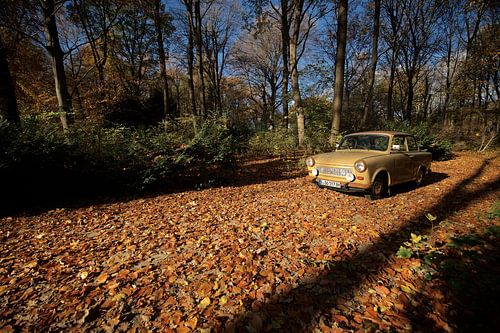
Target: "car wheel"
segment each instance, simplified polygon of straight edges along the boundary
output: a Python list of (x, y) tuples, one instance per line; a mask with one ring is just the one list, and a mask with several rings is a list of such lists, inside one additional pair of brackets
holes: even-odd
[(387, 181), (385, 177), (379, 175), (376, 178), (373, 182), (369, 193), (364, 196), (369, 200), (373, 200), (381, 198), (386, 195), (387, 191)]
[(415, 183), (416, 187), (419, 187), (421, 184), (424, 176), (424, 172), (423, 168), (420, 168), (418, 171), (417, 176), (415, 180)]

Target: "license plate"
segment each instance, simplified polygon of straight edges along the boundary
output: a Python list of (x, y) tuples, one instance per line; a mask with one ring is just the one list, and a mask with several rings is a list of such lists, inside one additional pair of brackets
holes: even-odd
[(327, 180), (319, 179), (318, 182), (319, 185), (324, 186), (336, 188), (341, 188), (341, 184), (338, 182)]

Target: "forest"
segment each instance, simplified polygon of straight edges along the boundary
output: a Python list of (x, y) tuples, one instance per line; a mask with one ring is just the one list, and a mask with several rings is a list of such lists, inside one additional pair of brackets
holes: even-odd
[(482, 151), (496, 145), (499, 129), (498, 7), (494, 1), (329, 1), (317, 0), (249, 1), (227, 0), (171, 0), (111, 1), (103, 0), (29, 1), (5, 0), (0, 7), (1, 121), (0, 130), (4, 153), (1, 170), (4, 179), (29, 178), (35, 182), (41, 179), (69, 177), (73, 181), (89, 177), (138, 189), (161, 183), (182, 169), (227, 163), (241, 156), (280, 156), (296, 152), (317, 152), (330, 150), (343, 134), (363, 130), (403, 130), (418, 134), (422, 148), (432, 151), (437, 159), (446, 158), (452, 147)]
[[(0, 0), (0, 300), (0, 332), (72, 331), (209, 333), (214, 332), (487, 332), (499, 327), (500, 273), (500, 120), (500, 32), (498, 0)], [(432, 169), (416, 184), (397, 184), (377, 200), (315, 187), (306, 171), (306, 157), (332, 151), (347, 133), (373, 130), (399, 131), (414, 134), (421, 150), (432, 153)]]

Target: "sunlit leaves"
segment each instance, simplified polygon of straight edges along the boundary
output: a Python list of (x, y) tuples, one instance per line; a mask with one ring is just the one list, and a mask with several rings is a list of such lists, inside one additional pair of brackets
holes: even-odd
[[(433, 317), (426, 321), (439, 327), (454, 326), (448, 314), (450, 310), (456, 311), (450, 290), (471, 292), (476, 279), (470, 274), (491, 257), (498, 221), (484, 218), (479, 212), (486, 213), (496, 199), (495, 193), (489, 193), (453, 214), (444, 214), (448, 203), (437, 210), (434, 204), (457, 183), (469, 175), (455, 170), (463, 163), (477, 166), (480, 160), (468, 156), (451, 161), (436, 163), (432, 168), (438, 172), (448, 172), (449, 177), (439, 183), (439, 192), (431, 185), (369, 203), (364, 198), (316, 189), (304, 178), (300, 178), (164, 195), (148, 198), (69, 209), (56, 209), (35, 215), (0, 219), (0, 294), (2, 298), (0, 324), (31, 331), (43, 326), (50, 330), (71, 330), (92, 331), (96, 326), (111, 331), (143, 330), (175, 332), (242, 331), (290, 331), (291, 327), (310, 325), (311, 331), (404, 330), (410, 326), (420, 328), (407, 313), (409, 308), (423, 316), (431, 309)], [(450, 223), (432, 226), (421, 221), (429, 211)], [(481, 182), (497, 179), (497, 164), (488, 167)], [(56, 316), (46, 317), (47, 309), (56, 309)], [(491, 283), (476, 289), (490, 291)], [(444, 284), (444, 277), (450, 281), (454, 289)], [(460, 247), (449, 246), (453, 242), (461, 242)], [(487, 266), (495, 274), (495, 265)]]

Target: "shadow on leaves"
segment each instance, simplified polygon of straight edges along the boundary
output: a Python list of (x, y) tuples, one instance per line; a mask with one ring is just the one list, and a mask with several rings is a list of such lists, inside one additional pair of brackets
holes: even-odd
[[(285, 332), (298, 332), (311, 331), (314, 324), (324, 314), (328, 318), (331, 309), (341, 307), (348, 308), (353, 305), (351, 301), (353, 295), (360, 289), (362, 285), (384, 269), (390, 257), (396, 253), (401, 244), (408, 240), (411, 233), (423, 235), (430, 233), (433, 226), (423, 213), (418, 216), (413, 217), (401, 228), (381, 236), (381, 241), (365, 247), (354, 255), (332, 263), (317, 277), (303, 280), (298, 286), (286, 292), (272, 295), (269, 301), (263, 304), (253, 304), (248, 306), (249, 310), (230, 322), (226, 323), (226, 331), (241, 332), (248, 331)], [(498, 191), (500, 184), (500, 177), (472, 189), (467, 188), (474, 180), (479, 179), (491, 161), (486, 159), (482, 164), (471, 176), (457, 184), (451, 189), (434, 205), (428, 210), (436, 213), (443, 220), (458, 211), (462, 210), (491, 192)], [(412, 320), (413, 329), (427, 328), (427, 323), (416, 320)], [(372, 322), (366, 323), (365, 330), (376, 330)], [(444, 176), (441, 174), (435, 174), (435, 181)], [(340, 322), (340, 328), (344, 324)], [(328, 327), (328, 323), (322, 323)]]
[(18, 175), (5, 176), (2, 182), (2, 189), (0, 193), (0, 217), (18, 214), (32, 215), (58, 208), (77, 208), (100, 204), (107, 204), (162, 195), (222, 186), (241, 186), (295, 178), (305, 175), (304, 167), (299, 165), (299, 157), (291, 158), (271, 158), (263, 160), (244, 162), (234, 165), (226, 165), (201, 169), (184, 170), (177, 175), (166, 178), (154, 186), (143, 188), (131, 188), (104, 175), (72, 174), (66, 173), (62, 170), (18, 170)]
[[(498, 311), (500, 304), (500, 231), (492, 225), (481, 234), (472, 233), (450, 238), (449, 242), (438, 250), (427, 255), (424, 259), (423, 269), (433, 273), (427, 282), (422, 283), (411, 305), (406, 308), (403, 316), (409, 318), (416, 328), (426, 332), (454, 331), (465, 332), (484, 332), (491, 331), (500, 324), (500, 318), (498, 318)], [(439, 318), (438, 313), (445, 313), (446, 321)], [(428, 297), (435, 294), (440, 297)]]

